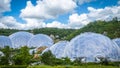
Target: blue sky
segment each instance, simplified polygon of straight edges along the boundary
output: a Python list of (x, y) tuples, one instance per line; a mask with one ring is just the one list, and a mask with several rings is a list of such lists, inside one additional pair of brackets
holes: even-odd
[[(89, 23), (96, 20), (110, 20), (115, 17), (118, 17), (119, 19), (120, 9), (120, 1), (118, 0), (0, 0), (0, 11), (1, 9), (0, 16), (1, 14), (0, 20), (0, 24), (1, 28), (9, 28), (22, 29), (26, 29), (41, 28), (48, 27), (65, 28), (75, 28), (77, 29), (83, 27)], [(116, 12), (112, 11), (115, 10)], [(95, 13), (95, 17), (94, 15)]]

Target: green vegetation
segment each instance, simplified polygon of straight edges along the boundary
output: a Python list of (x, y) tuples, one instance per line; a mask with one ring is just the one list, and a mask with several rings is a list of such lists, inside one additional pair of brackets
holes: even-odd
[(25, 46), (20, 48), (21, 49), (14, 49), (8, 47), (8, 46), (6, 47), (1, 49), (2, 52), (3, 50), (4, 56), (0, 56), (0, 68), (27, 68), (25, 67), (30, 68), (80, 68), (78, 67), (87, 68), (115, 68), (120, 67), (120, 62), (109, 62), (105, 60), (104, 60), (99, 63), (81, 63), (80, 60), (76, 59), (75, 61), (71, 61), (70, 59), (66, 57), (67, 58), (63, 58), (59, 59), (54, 56), (51, 52), (52, 51), (48, 51), (44, 53), (41, 55), (38, 56), (40, 57), (36, 59), (36, 57), (34, 60), (33, 55), (30, 55), (28, 51), (29, 51), (29, 48)]
[(82, 28), (78, 30), (77, 30), (66, 37), (67, 40), (71, 40), (72, 38), (80, 34), (80, 33), (89, 32), (93, 32), (97, 33), (104, 34), (111, 38), (115, 38), (120, 37), (120, 21), (117, 20), (117, 18), (112, 19), (114, 20), (108, 21), (97, 21), (89, 23), (89, 24)]
[(29, 53), (29, 49), (26, 45), (25, 47), (21, 47), (20, 51), (18, 52), (20, 53), (15, 53), (17, 54), (13, 55), (13, 57), (12, 57), (15, 65), (25, 65), (29, 64), (31, 59), (32, 59), (32, 57)]
[(9, 65), (9, 64), (11, 60), (11, 48), (10, 50), (9, 46), (4, 47), (6, 48), (0, 49), (4, 54), (4, 56), (1, 56), (0, 59), (0, 65)]
[(8, 36), (13, 33), (20, 31), (24, 31), (29, 32), (35, 34), (39, 34), (40, 33), (45, 34), (51, 36), (49, 35), (53, 35), (55, 38), (53, 39), (58, 39), (62, 40), (66, 38), (66, 36), (67, 36), (76, 30), (74, 29), (65, 29), (51, 28), (40, 28), (38, 29), (28, 30), (24, 30), (10, 29), (0, 29), (0, 35), (3, 35)]
[(57, 41), (62, 40), (70, 40), (77, 35), (81, 34), (79, 33), (89, 32), (93, 32), (97, 33), (104, 34), (111, 38), (115, 38), (120, 37), (120, 20), (119, 22), (117, 18), (113, 18), (113, 20), (109, 21), (99, 21), (101, 20), (93, 22), (92, 22), (84, 27), (80, 29), (65, 29), (51, 28), (39, 28), (31, 30), (24, 30), (10, 29), (0, 29), (0, 35), (6, 35), (7, 36), (13, 33), (20, 31), (25, 31), (30, 32), (34, 34), (39, 34), (40, 33), (50, 35), (48, 36), (53, 35), (54, 37), (55, 42), (58, 38), (59, 40)]
[(112, 66), (98, 65), (85, 65), (87, 64), (80, 66), (66, 65), (62, 66), (64, 65), (51, 66), (47, 65), (39, 65), (33, 66), (19, 65), (7, 66), (3, 65), (5, 66), (0, 66), (0, 68), (120, 68), (117, 66)]
[[(75, 61), (70, 61), (70, 59), (66, 57), (67, 58), (63, 58), (59, 59), (54, 56), (50, 51), (43, 53), (45, 54), (40, 55), (36, 58), (33, 58), (35, 54), (33, 51), (33, 55), (30, 55), (29, 52), (29, 48), (25, 46), (26, 47), (22, 47), (19, 49), (13, 49), (7, 46), (8, 47), (2, 48), (0, 49), (4, 54), (4, 56), (0, 56), (0, 65), (3, 65), (1, 66), (0, 67), (1, 68), (27, 68), (25, 67), (30, 68), (120, 68), (120, 62), (109, 62), (106, 60), (103, 61), (99, 63), (81, 63), (81, 61), (76, 59)], [(50, 36), (50, 35), (54, 35), (55, 38), (53, 39), (58, 40), (56, 39), (62, 40), (67, 39), (65, 40), (70, 40), (77, 35), (81, 34), (79, 33), (89, 32), (93, 32), (100, 33), (106, 35), (111, 38), (115, 38), (120, 37), (120, 21), (117, 20), (117, 18), (112, 19), (114, 20), (108, 21), (98, 21), (92, 22), (86, 26), (82, 28), (77, 30), (75, 29), (66, 29), (50, 28), (43, 28), (30, 30), (23, 30), (25, 31), (30, 32), (34, 34), (43, 33), (41, 34), (46, 34)], [(5, 35), (7, 36), (15, 32), (20, 31), (24, 31), (22, 30), (10, 29), (0, 29), (0, 35)], [(36, 66), (31, 66), (31, 65), (35, 65)], [(12, 66), (9, 66), (10, 65)]]
[(29, 66), (26, 68), (119, 68), (116, 66), (110, 66), (98, 65), (89, 65), (77, 66), (73, 66), (69, 65), (65, 66), (50, 66), (44, 65), (41, 65), (37, 66)]

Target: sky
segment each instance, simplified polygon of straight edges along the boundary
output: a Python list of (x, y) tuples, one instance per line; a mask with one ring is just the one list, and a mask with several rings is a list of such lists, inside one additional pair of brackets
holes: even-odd
[(0, 0), (0, 28), (1, 28), (20, 29), (25, 30), (37, 28), (43, 28), (47, 27), (52, 28), (50, 27), (57, 28), (74, 29), (78, 29), (83, 27), (90, 23), (91, 22), (99, 20), (103, 20), (107, 21), (111, 20), (115, 17), (119, 17), (117, 18), (120, 19), (120, 0)]

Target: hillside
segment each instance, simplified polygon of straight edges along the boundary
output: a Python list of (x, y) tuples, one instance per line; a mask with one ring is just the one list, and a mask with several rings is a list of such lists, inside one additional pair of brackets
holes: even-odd
[(89, 32), (93, 32), (97, 33), (104, 34), (111, 38), (111, 39), (114, 38), (120, 37), (120, 21), (117, 20), (117, 18), (112, 19), (114, 20), (108, 21), (98, 21), (92, 22), (86, 26), (78, 30), (77, 30), (66, 37), (67, 40), (69, 40), (76, 36), (77, 35), (81, 34), (79, 33)]
[(39, 29), (27, 30), (23, 30), (9, 29), (0, 29), (0, 35), (3, 35), (8, 36), (13, 33), (20, 31), (25, 31), (30, 32), (34, 34), (40, 34), (38, 33), (46, 34), (50, 36), (51, 35), (53, 35), (58, 39), (62, 40), (63, 39), (68, 35), (75, 31), (75, 29), (65, 29), (51, 28), (41, 28)]
[(120, 37), (120, 21), (118, 21), (115, 17), (113, 20), (109, 21), (98, 21), (92, 22), (84, 27), (80, 29), (65, 29), (51, 28), (42, 28), (30, 30), (23, 30), (9, 29), (0, 29), (0, 35), (6, 35), (7, 36), (15, 32), (20, 31), (25, 31), (30, 32), (34, 34), (40, 34), (38, 33), (46, 34), (50, 36), (50, 35), (54, 35), (55, 37), (55, 39), (65, 40), (63, 39), (68, 40), (69, 40), (76, 36), (77, 35), (81, 34), (79, 33), (89, 32), (93, 32), (97, 33), (104, 34), (111, 38), (111, 39), (114, 38)]

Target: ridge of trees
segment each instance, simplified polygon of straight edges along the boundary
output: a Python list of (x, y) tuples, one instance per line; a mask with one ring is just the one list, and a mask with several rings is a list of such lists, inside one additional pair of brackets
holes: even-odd
[(77, 30), (66, 37), (66, 40), (70, 40), (74, 37), (80, 34), (80, 33), (89, 32), (93, 32), (103, 34), (107, 36), (112, 39), (115, 38), (119, 38), (120, 36), (120, 20), (119, 22), (117, 18), (113, 18), (113, 20), (109, 21), (102, 21), (98, 20), (100, 21), (95, 21), (90, 23), (84, 27), (78, 30)]

